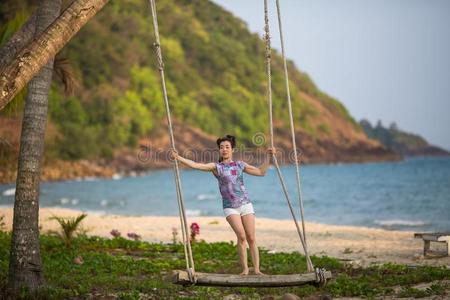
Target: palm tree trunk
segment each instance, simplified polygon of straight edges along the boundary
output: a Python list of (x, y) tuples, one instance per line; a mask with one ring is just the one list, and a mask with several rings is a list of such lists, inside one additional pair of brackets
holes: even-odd
[[(50, 58), (47, 63), (37, 75), (30, 81), (24, 111), (21, 136), (15, 199), (9, 271), (9, 287), (16, 290), (23, 286), (27, 287), (33, 291), (42, 286), (45, 282), (40, 255), (38, 219), (39, 213), (39, 189), (41, 165), (44, 147), (44, 139), (47, 120), (48, 94), (51, 84), (54, 58)], [(39, 34), (53, 22), (60, 14), (62, 0), (41, 0), (37, 12), (35, 36)]]
[(7, 65), (4, 69), (0, 70), (0, 110), (4, 108), (7, 104), (49, 60), (50, 58), (55, 56), (70, 39), (110, 0), (75, 0), (64, 12), (64, 13), (30, 44), (22, 49), (12, 62)]
[(17, 54), (20, 50), (30, 42), (34, 36), (36, 27), (37, 14), (36, 13), (31, 16), (23, 26), (18, 30), (14, 34), (0, 49), (0, 69), (7, 65)]

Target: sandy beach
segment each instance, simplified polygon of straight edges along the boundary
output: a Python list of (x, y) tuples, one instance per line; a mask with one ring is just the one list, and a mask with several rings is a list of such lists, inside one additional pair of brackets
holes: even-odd
[[(450, 257), (434, 258), (426, 258), (422, 257), (423, 242), (413, 238), (413, 232), (403, 231), (393, 231), (362, 227), (328, 225), (306, 222), (307, 240), (310, 253), (317, 255), (326, 255), (345, 260), (357, 265), (367, 266), (373, 264), (391, 262), (411, 264), (444, 265), (450, 265)], [(119, 230), (125, 238), (128, 232), (134, 232), (142, 236), (144, 241), (168, 243), (172, 241), (172, 228), (176, 227), (181, 235), (178, 217), (105, 215), (89, 213), (87, 218), (82, 222), (82, 227), (87, 230), (87, 235), (96, 235), (106, 237), (112, 237), (110, 233), (113, 229)], [(300, 242), (292, 220), (278, 220), (258, 217), (256, 221), (257, 239), (259, 246), (274, 252), (281, 252), (302, 251)], [(196, 221), (200, 226), (200, 234), (198, 238), (208, 242), (227, 241), (235, 240), (235, 236), (224, 217), (205, 217), (188, 217), (189, 224)], [(52, 215), (66, 217), (73, 217), (79, 215), (81, 211), (59, 208), (40, 208), (40, 220), (41, 232), (60, 229), (57, 222), (49, 219)], [(12, 224), (13, 212), (12, 208), (0, 208), (0, 215), (4, 215), (7, 230), (11, 230)]]

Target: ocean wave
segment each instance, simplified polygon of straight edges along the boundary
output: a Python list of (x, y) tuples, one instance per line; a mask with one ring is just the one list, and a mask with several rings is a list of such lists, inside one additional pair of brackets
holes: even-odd
[(14, 196), (16, 191), (16, 189), (15, 188), (12, 188), (8, 189), (4, 191), (3, 191), (2, 195), (5, 196)]
[(389, 220), (375, 220), (374, 223), (378, 225), (386, 227), (403, 226), (414, 227), (418, 227), (422, 226), (427, 225), (427, 223), (423, 221), (417, 220), (419, 221), (407, 220), (396, 219), (393, 219)]
[(211, 194), (200, 194), (196, 196), (196, 200), (210, 200), (215, 198), (215, 195)]
[(101, 216), (108, 215), (108, 212), (103, 210), (83, 210), (83, 212), (89, 215), (99, 215)]
[(67, 198), (64, 197), (60, 199), (60, 203), (63, 204), (67, 204), (71, 201), (69, 200), (71, 199)]
[(61, 198), (60, 198), (59, 202), (61, 203), (59, 204), (65, 205), (69, 204), (73, 205), (77, 205), (79, 203), (79, 199), (75, 198), (71, 198), (63, 197)]
[(201, 216), (202, 211), (200, 210), (188, 210), (190, 209), (186, 210), (186, 215), (190, 217)]

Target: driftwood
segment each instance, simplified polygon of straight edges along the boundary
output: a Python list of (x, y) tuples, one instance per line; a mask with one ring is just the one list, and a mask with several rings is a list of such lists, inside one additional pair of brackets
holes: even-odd
[[(246, 276), (227, 274), (200, 273), (196, 272), (195, 275), (196, 281), (195, 285), (210, 286), (241, 287), (274, 287), (293, 286), (297, 286), (316, 283), (316, 275), (314, 272), (301, 274), (279, 275), (248, 275)], [(176, 270), (173, 275), (173, 283), (177, 284), (186, 285), (192, 284), (189, 278), (188, 272), (181, 270)], [(325, 279), (331, 279), (332, 275), (330, 271), (325, 271)]]

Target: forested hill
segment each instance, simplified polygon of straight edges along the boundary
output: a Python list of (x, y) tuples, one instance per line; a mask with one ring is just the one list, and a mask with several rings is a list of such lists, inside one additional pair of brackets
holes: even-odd
[[(49, 120), (46, 138), (46, 167), (58, 162), (95, 162), (112, 166), (124, 161), (130, 162), (140, 143), (149, 143), (154, 147), (168, 147), (167, 139), (160, 136), (166, 131), (162, 98), (153, 47), (154, 40), (148, 3), (141, 0), (123, 0), (111, 2), (74, 37), (58, 56), (62, 63), (55, 68), (71, 73), (76, 80), (76, 91), (68, 97), (64, 94), (61, 82), (55, 77), (49, 100)], [(207, 0), (158, 0), (158, 13), (168, 89), (173, 115), (178, 125), (176, 138), (181, 146), (194, 146), (185, 140), (186, 136), (194, 137), (195, 147), (214, 146), (214, 139), (225, 134), (235, 134), (242, 145), (252, 146), (252, 138), (256, 132), (267, 132), (267, 117), (265, 93), (264, 44), (260, 36), (250, 33), (245, 23), (217, 5)], [(361, 127), (349, 114), (342, 104), (319, 90), (308, 76), (289, 62), (290, 84), (297, 135), (304, 161), (309, 162), (380, 160), (397, 158), (378, 142), (368, 139)], [(20, 96), (0, 113), (0, 132), (2, 139), (0, 158), (15, 167), (19, 140), (21, 113), (23, 104)], [(273, 57), (273, 103), (277, 137), (275, 143), (279, 148), (289, 148), (288, 119), (281, 57), (277, 53)], [(35, 9), (31, 0), (3, 0), (0, 9), (0, 42), (4, 43)], [(149, 168), (151, 164), (145, 166), (133, 164), (127, 168)], [(50, 178), (69, 176), (60, 172)]]
[(406, 132), (398, 128), (397, 124), (393, 123), (388, 127), (384, 127), (380, 120), (374, 127), (368, 120), (361, 120), (360, 124), (363, 128), (368, 136), (379, 141), (388, 149), (403, 156), (445, 156), (450, 155), (450, 152), (436, 146), (431, 145), (422, 137), (418, 135)]

